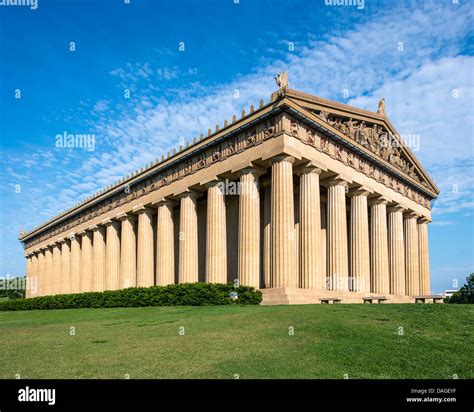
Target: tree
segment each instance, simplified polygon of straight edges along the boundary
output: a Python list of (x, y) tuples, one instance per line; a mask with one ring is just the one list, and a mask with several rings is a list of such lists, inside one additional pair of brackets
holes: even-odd
[(471, 273), (466, 279), (466, 284), (461, 287), (459, 291), (455, 292), (450, 298), (446, 300), (446, 303), (465, 304), (474, 304), (474, 273)]

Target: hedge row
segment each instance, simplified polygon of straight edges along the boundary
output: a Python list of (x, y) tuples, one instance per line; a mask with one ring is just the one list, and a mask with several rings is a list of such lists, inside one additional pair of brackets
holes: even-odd
[[(17, 310), (56, 309), (124, 307), (165, 306), (200, 306), (204, 305), (259, 304), (262, 299), (261, 292), (251, 287), (243, 286), (235, 287), (229, 284), (187, 283), (182, 284), (163, 286), (156, 286), (145, 288), (131, 288), (113, 291), (79, 293), (37, 297), (0, 302), (0, 311)], [(231, 292), (237, 292), (237, 299), (231, 298)]]

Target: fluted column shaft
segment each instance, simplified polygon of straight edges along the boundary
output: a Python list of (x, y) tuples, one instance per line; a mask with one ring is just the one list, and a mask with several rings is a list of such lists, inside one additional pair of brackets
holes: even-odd
[(69, 237), (70, 241), (70, 273), (71, 293), (81, 293), (81, 248), (80, 240), (79, 236), (73, 235)]
[(206, 283), (227, 283), (227, 256), (226, 225), (226, 212), (224, 186), (222, 182), (217, 181), (208, 184), (207, 211), (207, 221), (206, 250)]
[(43, 296), (47, 294), (47, 289), (46, 278), (47, 280), (46, 271), (46, 261), (45, 250), (40, 250), (38, 253), (38, 294), (39, 296)]
[(45, 288), (44, 295), (52, 295), (53, 293), (53, 258), (52, 247), (50, 246), (45, 249)]
[(136, 240), (135, 217), (131, 215), (122, 215), (118, 217), (121, 221), (121, 231), (120, 276), (120, 285), (121, 289), (128, 288), (136, 286)]
[(389, 292), (389, 276), (388, 253), (388, 243), (387, 220), (386, 207), (387, 201), (378, 199), (371, 202), (371, 225), (370, 230), (371, 248), (371, 293), (388, 294)]
[(154, 277), (154, 251), (153, 220), (152, 209), (145, 208), (138, 211), (138, 240), (137, 263), (137, 287), (148, 287), (153, 286), (155, 282)]
[(346, 193), (347, 183), (339, 179), (335, 179), (327, 184), (328, 188), (327, 213), (327, 269), (329, 280), (329, 290), (342, 290), (346, 291), (349, 289), (348, 280), (348, 256), (347, 233), (346, 210)]
[(39, 261), (38, 254), (34, 252), (31, 258), (31, 274), (29, 283), (30, 291), (29, 297), (34, 297), (39, 295)]
[(120, 289), (120, 223), (115, 221), (110, 221), (106, 223), (106, 249), (105, 256), (106, 254), (105, 273), (105, 290), (116, 290)]
[(390, 293), (396, 295), (405, 295), (405, 250), (403, 228), (403, 208), (399, 207), (393, 207), (389, 209), (388, 216), (388, 223), (389, 259), (390, 281)]
[(81, 237), (81, 267), (80, 290), (82, 292), (90, 292), (92, 289), (92, 276), (93, 270), (92, 261), (93, 257), (92, 250), (92, 233), (88, 231), (84, 231), (80, 233)]
[(405, 248), (406, 270), (406, 295), (413, 296), (419, 295), (419, 255), (417, 215), (411, 214), (405, 215), (404, 224)]
[(62, 280), (61, 277), (61, 252), (59, 244), (55, 243), (52, 247), (53, 270), (52, 285), (52, 294), (61, 294), (61, 284)]
[(240, 284), (260, 288), (260, 202), (258, 185), (258, 172), (253, 168), (249, 168), (242, 171), (240, 177), (239, 212), (238, 255), (238, 277)]
[(66, 239), (61, 242), (61, 288), (59, 293), (63, 294), (67, 294), (71, 293), (70, 265), (70, 246), (69, 241)]
[(272, 288), (293, 287), (294, 289), (298, 285), (297, 262), (295, 258), (296, 250), (294, 211), (293, 169), (293, 163), (294, 159), (290, 157), (276, 157), (272, 163), (272, 258)]
[(180, 204), (180, 221), (179, 244), (179, 256), (178, 277), (179, 283), (191, 283), (198, 282), (199, 278), (198, 269), (198, 228), (197, 207), (196, 194), (191, 192), (187, 192), (181, 195)]
[(32, 282), (32, 257), (33, 256), (30, 255), (26, 256), (26, 262), (25, 283), (25, 298), (29, 298), (31, 295), (30, 290)]
[(299, 230), (300, 239), (299, 243), (300, 251), (300, 287), (312, 289), (325, 289), (326, 279), (322, 264), (321, 224), (320, 195), (319, 177), (321, 170), (317, 168), (309, 167), (301, 169), (298, 173), (300, 176), (300, 221)]
[(420, 294), (425, 295), (430, 295), (430, 272), (429, 259), (428, 236), (428, 222), (422, 219), (418, 225), (419, 251), (419, 263), (420, 285), (419, 289)]
[(93, 265), (92, 286), (91, 290), (99, 292), (104, 291), (105, 287), (105, 228), (101, 226), (97, 226), (93, 228)]
[(158, 204), (157, 213), (157, 251), (156, 274), (156, 285), (163, 285), (174, 284), (175, 279), (174, 244), (174, 234), (173, 211), (172, 205), (168, 201), (164, 201)]
[(370, 293), (370, 263), (369, 240), (368, 205), (367, 198), (368, 192), (363, 190), (357, 190), (350, 193), (351, 201), (350, 226), (350, 272), (353, 284), (351, 290), (358, 292)]
[(271, 288), (271, 270), (272, 262), (271, 255), (272, 257), (271, 248), (271, 182), (267, 181), (264, 186), (264, 219), (263, 226), (264, 224), (263, 233), (263, 260), (264, 282), (264, 288)]

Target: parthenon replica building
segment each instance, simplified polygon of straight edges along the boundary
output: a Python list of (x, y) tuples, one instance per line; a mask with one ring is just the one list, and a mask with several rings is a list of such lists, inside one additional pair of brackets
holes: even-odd
[(430, 276), (428, 246), (428, 224), (431, 220), (430, 201), (440, 193), (438, 188), (401, 138), (385, 114), (385, 103), (382, 98), (375, 113), (289, 89), (286, 72), (276, 77), (279, 87), (267, 105), (263, 102), (204, 135), (97, 193), (19, 238), (26, 250), (27, 297), (195, 282), (226, 283), (235, 281), (262, 290), (264, 304), (316, 303), (334, 301), (354, 303), (380, 299), (386, 302), (414, 302), (416, 297), (430, 295)]

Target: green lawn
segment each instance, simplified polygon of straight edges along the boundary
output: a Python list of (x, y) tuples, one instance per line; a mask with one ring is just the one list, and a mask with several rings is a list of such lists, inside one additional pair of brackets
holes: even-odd
[[(302, 306), (194, 307), (166, 307), (0, 312), (0, 378), (14, 378), (17, 373), (23, 378), (175, 378), (251, 378), (451, 378), (456, 375), (460, 378), (474, 378), (472, 350), (474, 346), (474, 307), (466, 305), (306, 305)], [(75, 327), (75, 336), (70, 335), (70, 327)], [(289, 327), (294, 327), (294, 335), (289, 334)], [(184, 336), (180, 335), (180, 327), (184, 327)]]

